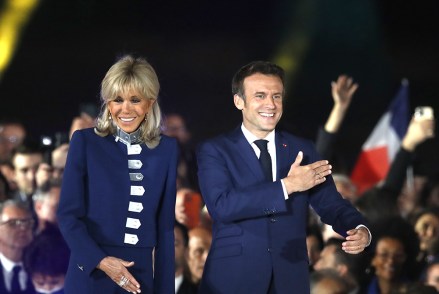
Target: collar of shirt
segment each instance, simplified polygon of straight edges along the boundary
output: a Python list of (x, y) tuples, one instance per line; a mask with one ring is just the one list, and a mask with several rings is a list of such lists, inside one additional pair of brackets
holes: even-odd
[(2, 264), (4, 269), (8, 272), (12, 272), (13, 268), (13, 267), (17, 265), (22, 266), (22, 264), (21, 262), (17, 263), (15, 263), (6, 257), (1, 253), (0, 254), (0, 258), (1, 264)]
[(12, 278), (13, 274), (13, 270), (14, 266), (18, 265), (22, 267), (22, 269), (19, 274), (19, 281), (21, 289), (24, 289), (27, 279), (27, 275), (23, 269), (23, 265), (22, 262), (16, 263), (15, 263), (6, 257), (1, 253), (0, 254), (0, 260), (2, 264), (3, 268), (3, 273), (5, 281), (5, 285), (7, 289), (10, 289), (11, 287)]
[(183, 274), (178, 277), (175, 277), (175, 292), (176, 294), (179, 289), (183, 281)]
[[(272, 168), (273, 180), (275, 180), (277, 176), (276, 154), (275, 137), (275, 130), (272, 130), (265, 138), (261, 138), (268, 141), (267, 146), (268, 151), (270, 155), (272, 162)], [(254, 142), (256, 140), (260, 139), (253, 134), (247, 129), (245, 127), (243, 123), (241, 126), (242, 133), (243, 131), (244, 136), (251, 146), (255, 152), (256, 156), (259, 158), (260, 154), (260, 150), (259, 149)]]

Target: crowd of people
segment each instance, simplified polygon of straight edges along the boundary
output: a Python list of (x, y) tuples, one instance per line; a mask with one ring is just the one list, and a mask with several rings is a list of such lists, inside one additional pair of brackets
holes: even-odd
[[(313, 202), (307, 209), (306, 239), (308, 270), (310, 279), (309, 288), (312, 293), (436, 293), (439, 289), (439, 170), (415, 170), (409, 175), (407, 171), (413, 163), (413, 155), (417, 146), (434, 137), (435, 120), (421, 120), (412, 118), (405, 136), (386, 178), (360, 195), (346, 173), (338, 173), (336, 167), (330, 171), (322, 168), (316, 186), (324, 182), (323, 178), (332, 178), (338, 191), (347, 203), (358, 209), (364, 217), (366, 227), (372, 238), (372, 243), (363, 251), (350, 254), (346, 248), (346, 234), (341, 235), (323, 222), (314, 210), (323, 211), (322, 203)], [(0, 271), (0, 293), (63, 293), (64, 281), (69, 267), (70, 249), (60, 231), (57, 215), (70, 142), (60, 142), (48, 148), (30, 141), (25, 127), (19, 120), (5, 119), (0, 122)], [(195, 145), (183, 116), (177, 113), (166, 113), (162, 119), (161, 134), (176, 138), (180, 151), (176, 170), (175, 217), (173, 230), (175, 255), (175, 293), (224, 293), (215, 291), (202, 278), (209, 252), (215, 252), (215, 260), (227, 256), (214, 244), (244, 233), (235, 227), (226, 225), (237, 220), (221, 210), (229, 208), (224, 199), (213, 199), (210, 190), (212, 185), (226, 185), (197, 177), (198, 169)], [(327, 121), (318, 132), (315, 144), (317, 151), (323, 159), (333, 159), (337, 136), (358, 86), (351, 77), (341, 75), (332, 85), (331, 92), (334, 104)], [(71, 130), (67, 130), (70, 139), (77, 130), (97, 127), (97, 120), (84, 113), (73, 119)], [(276, 276), (273, 272), (268, 291), (276, 293)], [(204, 173), (213, 163), (210, 158), (200, 162)], [(107, 260), (99, 267), (110, 276), (105, 268), (114, 264), (114, 260)], [(269, 212), (263, 217), (276, 224), (275, 212)], [(240, 98), (238, 91), (235, 95), (235, 106), (242, 111)], [(231, 274), (243, 268), (216, 268)], [(254, 217), (248, 214), (238, 217), (239, 222)], [(216, 266), (215, 261), (210, 260), (210, 272)], [(213, 157), (213, 153), (206, 155), (209, 151), (204, 145), (204, 155)], [(111, 120), (111, 114), (105, 113), (103, 117)], [(64, 230), (75, 229), (64, 224)], [(234, 251), (226, 254), (238, 254), (239, 248)], [(263, 256), (250, 256), (252, 260)]]

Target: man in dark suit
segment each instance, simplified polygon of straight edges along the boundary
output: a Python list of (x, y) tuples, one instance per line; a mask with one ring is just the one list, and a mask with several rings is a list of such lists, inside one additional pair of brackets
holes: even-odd
[(34, 221), (26, 204), (17, 200), (8, 200), (0, 205), (0, 293), (5, 294), (31, 294), (35, 292), (29, 276), (24, 269), (22, 261), (24, 248), (31, 242), (33, 237), (32, 230)]
[(200, 287), (200, 293), (309, 293), (308, 261), (306, 247), (306, 228), (308, 205), (313, 207), (325, 223), (331, 224), (336, 231), (345, 237), (342, 250), (353, 254), (361, 252), (370, 242), (371, 236), (360, 213), (338, 193), (331, 177), (331, 167), (326, 160), (321, 160), (312, 143), (288, 133), (274, 130), (282, 115), (284, 96), (284, 71), (273, 63), (257, 61), (242, 67), (235, 75), (232, 82), (235, 106), (242, 111), (243, 119), (242, 125), (230, 133), (218, 137), (201, 144), (197, 152), (200, 188), (213, 222), (213, 239)]

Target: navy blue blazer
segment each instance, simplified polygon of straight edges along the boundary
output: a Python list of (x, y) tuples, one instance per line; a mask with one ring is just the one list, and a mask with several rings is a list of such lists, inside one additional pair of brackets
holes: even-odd
[[(76, 131), (71, 139), (63, 181), (60, 202), (57, 214), (60, 227), (64, 237), (71, 250), (70, 264), (66, 279), (66, 293), (80, 293), (70, 289), (67, 285), (79, 285), (80, 281), (67, 281), (70, 279), (88, 279), (100, 261), (110, 253), (107, 248), (117, 247), (126, 249), (155, 248), (154, 283), (154, 291), (158, 293), (174, 293), (174, 236), (173, 231), (176, 188), (176, 170), (178, 153), (176, 140), (162, 135), (160, 143), (155, 149), (149, 149), (145, 144), (141, 144), (142, 150), (139, 155), (128, 155), (127, 146), (120, 142), (116, 142), (114, 136), (99, 137), (91, 128)], [(143, 165), (137, 170), (128, 169), (128, 160), (141, 160)], [(132, 196), (132, 185), (143, 186), (145, 193), (141, 196)], [(127, 218), (135, 218), (140, 220), (140, 228), (127, 227)], [(128, 174), (135, 172), (143, 174), (143, 179), (133, 182)], [(137, 235), (138, 242), (126, 243), (126, 234)], [(132, 210), (132, 207), (141, 208), (140, 212)], [(146, 263), (146, 258), (140, 262)], [(148, 255), (146, 250), (143, 256)], [(116, 284), (108, 278), (109, 282)]]
[(217, 137), (200, 145), (197, 151), (199, 184), (202, 194), (213, 221), (213, 242), (205, 266), (199, 293), (267, 293), (271, 279), (273, 275), (277, 293), (310, 293), (306, 239), (307, 213), (310, 204), (320, 216), (323, 222), (330, 224), (339, 233), (345, 236), (347, 231), (365, 222), (362, 216), (349, 202), (343, 199), (336, 189), (332, 177), (328, 176), (325, 182), (307, 191), (294, 193), (285, 201), (280, 179), (286, 176), (299, 151), (304, 153), (303, 166), (321, 159), (311, 142), (284, 132), (276, 132), (275, 137), (277, 165), (277, 178), (275, 182), (266, 182), (258, 159), (253, 149), (244, 136), (239, 127), (231, 133)]

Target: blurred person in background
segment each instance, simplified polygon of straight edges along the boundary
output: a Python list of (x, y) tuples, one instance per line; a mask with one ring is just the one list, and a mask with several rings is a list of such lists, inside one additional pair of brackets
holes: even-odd
[(56, 214), (59, 204), (60, 197), (61, 187), (58, 183), (49, 181), (43, 185), (39, 188), (38, 188), (33, 196), (34, 211), (36, 215), (37, 219), (37, 223), (36, 232), (37, 234), (43, 231), (43, 230), (48, 224), (52, 224), (57, 226), (57, 219)]
[(439, 169), (438, 171), (434, 172), (430, 175), (421, 192), (421, 199), (422, 207), (437, 208), (439, 209)]
[(47, 182), (55, 182), (61, 185), (64, 170), (66, 162), (69, 145), (66, 142), (52, 149), (52, 148), (47, 149), (43, 154), (43, 161), (39, 165), (35, 176), (36, 178), (36, 183), (37, 187), (41, 187)]
[(178, 168), (178, 179), (177, 188), (183, 188), (185, 187), (197, 191), (198, 187), (197, 171), (195, 155), (191, 140), (191, 134), (187, 127), (185, 119), (182, 115), (175, 113), (170, 113), (165, 115), (164, 121), (163, 134), (176, 138), (179, 144), (180, 149)]
[(68, 265), (70, 252), (57, 226), (49, 225), (44, 228), (34, 239), (24, 251), (23, 264), (32, 281), (36, 294), (64, 294), (64, 283)]
[(336, 81), (331, 81), (331, 95), (334, 103), (329, 116), (323, 127), (319, 128), (316, 141), (316, 148), (319, 153), (324, 159), (331, 160), (334, 154), (334, 148), (338, 133), (352, 101), (353, 96), (358, 88), (358, 84), (353, 82), (353, 78), (346, 75), (340, 75)]
[(46, 150), (44, 151), (43, 152), (43, 157), (42, 161), (38, 166), (35, 176), (36, 186), (37, 189), (45, 184), (51, 180), (52, 174), (52, 169), (51, 150)]
[(30, 277), (23, 267), (23, 254), (24, 250), (31, 242), (33, 238), (33, 233), (34, 221), (27, 205), (21, 201), (15, 200), (8, 200), (0, 205), (0, 289), (0, 293), (5, 294), (34, 294), (34, 289)]
[(99, 111), (95, 104), (89, 103), (84, 103), (80, 105), (79, 110), (79, 115), (73, 118), (70, 128), (68, 136), (69, 139), (71, 139), (75, 131), (88, 128), (92, 128), (96, 126), (96, 119), (99, 113)]
[(437, 262), (432, 263), (427, 267), (425, 279), (425, 284), (428, 285), (433, 286), (439, 293), (439, 261), (435, 261)]
[(187, 261), (191, 275), (192, 282), (197, 285), (200, 283), (204, 270), (205, 263), (211, 246), (212, 240), (212, 235), (210, 231), (202, 227), (197, 227), (189, 230), (189, 240)]
[(10, 191), (10, 193), (12, 193), (17, 190), (17, 185), (15, 181), (15, 174), (14, 167), (11, 161), (3, 161), (5, 162), (0, 162), (0, 172), (6, 179), (8, 183)]
[[(434, 138), (435, 134), (435, 122), (434, 118), (419, 119), (414, 115), (409, 124), (408, 129), (402, 141), (401, 146), (395, 158), (384, 184), (387, 188), (393, 189), (398, 188), (398, 196), (397, 201), (400, 212), (403, 217), (408, 218), (422, 209), (422, 205), (421, 192), (426, 184), (428, 179), (428, 172), (418, 172), (416, 168), (413, 168), (412, 173), (407, 176), (407, 168), (414, 163), (414, 153), (419, 145), (429, 139)], [(397, 170), (401, 171), (398, 174)]]
[(342, 276), (340, 276), (338, 272), (332, 269), (324, 269), (311, 273), (310, 278), (310, 294), (345, 294), (349, 293), (349, 289), (348, 285)]
[(178, 188), (177, 191), (176, 197), (175, 216), (176, 220), (185, 225), (189, 229), (193, 228), (200, 225), (200, 221), (202, 206), (202, 199), (200, 194), (194, 190), (187, 188)]
[(0, 203), (1, 203), (11, 198), (9, 184), (5, 176), (0, 172)]
[(326, 242), (318, 260), (314, 266), (314, 270), (318, 271), (326, 269), (333, 269), (344, 279), (348, 287), (349, 293), (362, 293), (361, 285), (367, 282), (368, 278), (366, 275), (367, 262), (368, 262), (367, 255), (365, 252), (355, 255), (348, 254), (342, 250), (342, 246), (343, 240), (335, 238), (331, 238)]
[(63, 143), (52, 151), (51, 157), (52, 163), (52, 174), (51, 176), (52, 180), (50, 181), (54, 181), (60, 184), (61, 184), (66, 163), (69, 148), (69, 144), (67, 143)]
[(176, 221), (174, 226), (175, 248), (175, 294), (193, 294), (197, 293), (197, 286), (193, 283), (192, 283), (190, 271), (188, 267), (187, 260), (189, 253), (189, 240), (188, 229), (182, 224)]
[(372, 257), (370, 263), (372, 272), (372, 277), (371, 281), (367, 287), (367, 294), (373, 294), (377, 293), (386, 294), (393, 293), (392, 291), (403, 289), (407, 285), (417, 280), (420, 273), (420, 268), (416, 261), (416, 257), (419, 252), (419, 242), (416, 234), (412, 226), (404, 219), (398, 216), (384, 219), (379, 223), (375, 223), (371, 229), (374, 235), (374, 240), (371, 250)]
[(439, 210), (437, 207), (427, 208), (423, 210), (418, 212), (414, 218), (412, 223), (416, 233), (417, 233), (419, 240), (419, 244), (420, 250), (416, 260), (421, 263), (421, 264), (424, 269), (431, 263), (439, 261)]
[(15, 191), (14, 198), (18, 199), (31, 205), (32, 201), (32, 196), (35, 191), (36, 187), (36, 173), (41, 162), (43, 162), (43, 155), (41, 150), (38, 145), (31, 143), (25, 143), (16, 148), (13, 154), (12, 159), (12, 163), (14, 167), (15, 177), (15, 181), (17, 185), (17, 191)]
[(0, 122), (0, 162), (2, 162), (11, 160), (14, 149), (23, 143), (26, 136), (26, 130), (24, 126), (20, 121), (16, 120), (10, 120), (6, 119), (1, 121)]
[(323, 238), (320, 226), (316, 224), (309, 224), (307, 228), (307, 233), (306, 240), (307, 250), (309, 262), (309, 267), (310, 271), (314, 271), (314, 266), (319, 259), (320, 257), (321, 252), (323, 248), (324, 244)]

